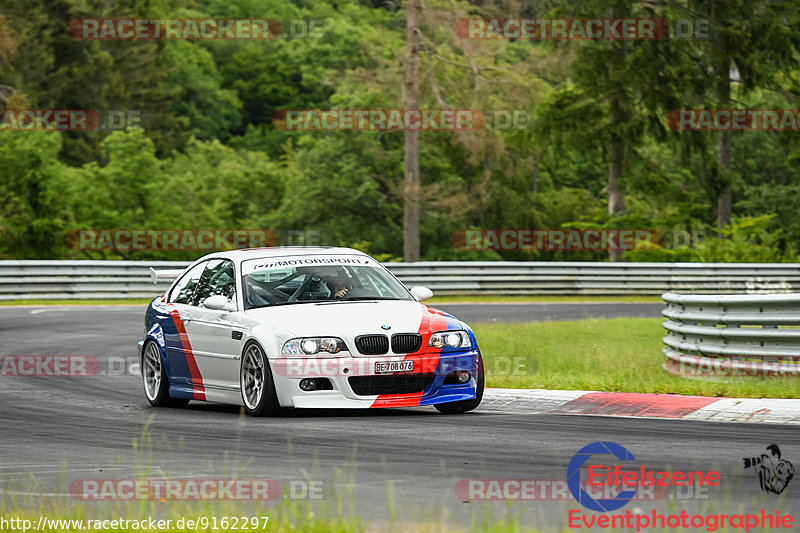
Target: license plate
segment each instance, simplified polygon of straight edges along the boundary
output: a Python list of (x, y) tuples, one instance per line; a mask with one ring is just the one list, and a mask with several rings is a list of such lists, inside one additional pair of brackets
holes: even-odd
[(402, 360), (404, 361), (375, 362), (375, 374), (400, 373), (407, 373), (413, 371), (413, 360)]

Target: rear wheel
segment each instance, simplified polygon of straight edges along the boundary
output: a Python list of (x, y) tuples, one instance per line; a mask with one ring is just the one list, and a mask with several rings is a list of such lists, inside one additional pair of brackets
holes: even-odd
[(254, 416), (262, 416), (275, 413), (280, 409), (269, 364), (265, 353), (257, 343), (252, 342), (245, 347), (240, 370), (240, 382), (242, 397), (247, 413)]
[(482, 400), (484, 390), (485, 378), (484, 367), (482, 357), (479, 353), (478, 368), (478, 374), (476, 388), (476, 396), (474, 399), (438, 404), (433, 405), (437, 410), (445, 414), (459, 414), (474, 410), (478, 407)]
[(143, 355), (141, 368), (145, 393), (148, 400), (151, 405), (157, 407), (183, 407), (190, 403), (188, 399), (171, 398), (169, 395), (169, 383), (158, 346), (152, 341), (148, 341), (143, 348)]

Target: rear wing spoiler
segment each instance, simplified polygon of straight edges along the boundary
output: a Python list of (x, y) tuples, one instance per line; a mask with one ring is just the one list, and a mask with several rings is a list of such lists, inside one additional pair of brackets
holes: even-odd
[(166, 280), (173, 280), (178, 278), (185, 270), (185, 269), (156, 270), (152, 267), (149, 268), (152, 282), (156, 285), (159, 281)]

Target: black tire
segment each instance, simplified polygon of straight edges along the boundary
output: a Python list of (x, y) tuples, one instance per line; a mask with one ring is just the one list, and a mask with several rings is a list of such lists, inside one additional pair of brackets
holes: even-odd
[(142, 360), (140, 365), (145, 393), (146, 397), (151, 405), (155, 407), (184, 407), (189, 403), (189, 399), (173, 398), (169, 396), (169, 383), (162, 359), (160, 350), (154, 341), (147, 341), (143, 347), (142, 354)]
[(484, 391), (485, 377), (484, 366), (482, 358), (479, 352), (478, 373), (476, 391), (476, 397), (473, 399), (437, 404), (433, 406), (440, 412), (446, 414), (459, 414), (468, 412), (477, 408), (481, 402)]
[[(250, 342), (244, 347), (240, 368), (240, 384), (243, 403), (247, 413), (253, 416), (262, 416), (280, 413), (280, 408), (269, 363), (264, 350), (255, 342)], [(258, 389), (260, 382), (260, 392)]]

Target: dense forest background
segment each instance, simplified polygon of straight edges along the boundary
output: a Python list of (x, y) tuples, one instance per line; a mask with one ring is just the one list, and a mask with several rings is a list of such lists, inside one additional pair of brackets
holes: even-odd
[[(272, 121), (276, 111), (290, 109), (403, 109), (406, 30), (405, 3), (379, 0), (0, 0), (0, 109), (108, 109), (141, 111), (143, 127), (111, 132), (0, 131), (0, 258), (128, 258), (191, 259), (199, 252), (85, 251), (69, 248), (65, 237), (75, 229), (271, 229), (279, 235), (311, 231), (322, 244), (354, 246), (388, 260), (401, 257), (403, 249), (403, 132), (301, 132), (280, 130)], [(795, 261), (800, 243), (800, 132), (682, 132), (669, 129), (666, 116), (672, 109), (797, 109), (800, 95), (800, 9), (790, 2), (759, 0), (568, 1), (426, 0), (422, 11), (421, 108), (525, 111), (530, 117), (528, 129), (420, 133), (422, 190), (421, 253), (425, 260), (607, 260), (607, 253), (548, 251), (464, 251), (453, 245), (453, 233), (470, 228), (653, 228), (669, 236), (681, 231), (702, 232), (707, 238), (697, 246), (680, 246), (668, 237), (662, 246), (625, 252), (624, 260)], [(73, 39), (67, 31), (71, 20), (83, 17), (322, 19), (322, 38), (231, 41), (98, 41)], [(463, 18), (613, 17), (711, 20), (711, 38), (644, 41), (470, 40), (458, 35), (455, 24)]]

